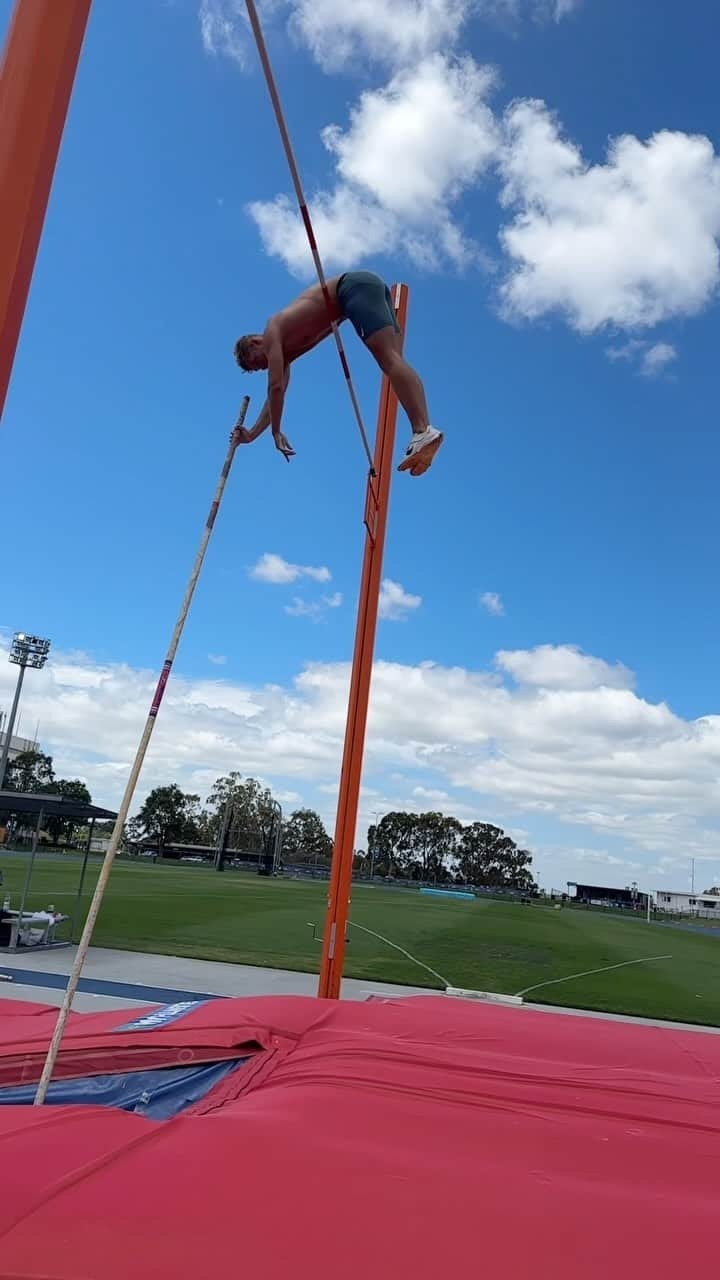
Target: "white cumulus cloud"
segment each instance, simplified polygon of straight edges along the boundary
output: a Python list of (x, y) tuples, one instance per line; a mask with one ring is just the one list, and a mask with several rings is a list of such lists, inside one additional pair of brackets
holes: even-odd
[(349, 129), (344, 132), (337, 126), (330, 126), (323, 131), (324, 144), (335, 157), (341, 179), (368, 192), (384, 207), (411, 219), (433, 211), (439, 204), (453, 199), (485, 170), (496, 149), (497, 138), (494, 120), (485, 100), (494, 80), (490, 70), (478, 66), (469, 56), (454, 63), (437, 54), (413, 69), (397, 74), (386, 88), (364, 92), (351, 114)]
[(295, 596), (289, 605), (284, 606), (284, 610), (288, 615), (296, 617), (306, 617), (316, 622), (320, 621), (328, 609), (335, 609), (341, 606), (343, 598), (341, 592), (336, 592), (329, 596), (324, 596), (318, 601), (308, 601), (301, 597)]
[[(491, 670), (378, 661), (374, 664), (365, 770), (365, 809), (436, 807), (492, 820), (512, 830), (524, 828), (531, 849), (552, 822), (557, 843), (576, 828), (575, 846), (587, 848), (591, 837), (598, 839), (598, 856), (639, 859), (667, 884), (691, 858), (717, 862), (720, 832), (720, 715), (687, 720), (637, 694), (627, 668), (569, 646), (545, 646), (531, 650), (502, 651)], [(235, 768), (319, 808), (330, 825), (340, 769), (350, 675), (348, 662), (305, 664), (287, 684), (255, 685), (174, 673), (168, 685), (141, 780), (136, 805), (152, 787), (176, 780), (185, 790), (207, 795), (216, 776)], [(23, 721), (40, 723), (40, 745), (53, 755), (58, 776), (84, 778), (98, 803), (116, 807), (124, 788), (158, 675), (117, 662), (97, 662), (91, 655), (54, 653), (45, 670), (28, 674), (23, 693)], [(15, 681), (5, 642), (0, 644), (0, 705), (9, 706)], [(566, 878), (578, 878), (572, 847), (559, 857)]]
[[(348, 125), (329, 124), (322, 132), (323, 141), (336, 163), (336, 180), (310, 194), (309, 206), (323, 260), (330, 269), (355, 266), (381, 254), (401, 253), (424, 269), (436, 269), (446, 262), (458, 268), (487, 261), (487, 255), (471, 238), (454, 211), (463, 194), (474, 187), (495, 160), (499, 143), (499, 128), (487, 101), (496, 78), (492, 70), (457, 50), (461, 33), (471, 14), (491, 15), (499, 10), (518, 14), (526, 6), (532, 14), (559, 17), (571, 7), (571, 0), (530, 0), (527, 6), (514, 0), (365, 0), (266, 0), (267, 11), (287, 17), (291, 29), (325, 71), (337, 70), (364, 57), (390, 65), (392, 77), (386, 86), (365, 91), (351, 109)], [(294, 275), (311, 277), (313, 268), (305, 231), (294, 201), (285, 191), (270, 199), (251, 199), (246, 209), (258, 227), (265, 252), (282, 260)], [(243, 0), (201, 0), (200, 17), (204, 46), (211, 53), (225, 52), (237, 62), (244, 61), (246, 38)]]
[(422, 603), (422, 597), (406, 592), (402, 585), (390, 579), (384, 579), (381, 585), (379, 604), (379, 617), (388, 620), (404, 620), (410, 612), (419, 608)]
[(606, 353), (611, 361), (623, 361), (634, 362), (641, 359), (643, 351), (646, 351), (649, 345), (646, 340), (635, 338), (631, 338), (626, 341), (619, 344), (612, 345), (608, 347)]
[(315, 567), (295, 564), (287, 561), (279, 555), (274, 553), (264, 553), (258, 560), (256, 564), (250, 568), (249, 575), (256, 580), (274, 584), (283, 585), (292, 583), (301, 578), (307, 578), (320, 582), (328, 582), (331, 578), (330, 570), (324, 566)]
[(677, 352), (674, 346), (666, 342), (657, 342), (648, 348), (642, 358), (642, 371), (646, 376), (653, 377), (661, 373), (666, 367), (677, 359)]
[(418, 62), (429, 53), (440, 49), (447, 50), (455, 44), (474, 5), (473, 0), (390, 0), (311, 0), (293, 0), (291, 26), (311, 51), (316, 60), (327, 71), (337, 71), (364, 54), (375, 60), (393, 65)]
[[(459, 213), (460, 201), (491, 171), (499, 171), (504, 221), (498, 232), (505, 263), (500, 288), (501, 313), (508, 319), (537, 319), (555, 313), (580, 332), (647, 330), (666, 320), (698, 313), (714, 299), (720, 282), (720, 161), (708, 137), (664, 129), (643, 140), (627, 133), (610, 141), (605, 161), (589, 162), (542, 100), (516, 100), (499, 120), (488, 105), (495, 74), (462, 51), (461, 39), (470, 17), (525, 16), (559, 21), (581, 6), (576, 0), (392, 0), (265, 0), (262, 13), (286, 23), (323, 69), (332, 72), (364, 58), (389, 65), (391, 76), (387, 85), (366, 90), (350, 108), (348, 121), (326, 125), (321, 138), (334, 163), (334, 175), (310, 194), (309, 204), (323, 259), (330, 270), (356, 266), (381, 256), (400, 255), (424, 270), (486, 264), (488, 256)], [(297, 278), (312, 279), (313, 269), (306, 234), (293, 198), (285, 190), (270, 198), (250, 200), (247, 208), (268, 254), (281, 260)], [(201, 0), (200, 19), (205, 49), (242, 61), (247, 36), (243, 0)], [(657, 376), (676, 358), (671, 344), (658, 340), (636, 354), (635, 368), (646, 377)]]
[[(258, 7), (263, 22), (278, 17), (288, 21), (289, 29), (298, 42), (305, 46), (322, 69), (329, 73), (340, 71), (365, 59), (392, 67), (413, 66), (433, 52), (447, 53), (456, 48), (467, 22), (474, 16), (494, 18), (499, 15), (517, 18), (528, 16), (558, 21), (576, 9), (582, 0), (389, 0), (259, 0)], [(199, 17), (203, 46), (210, 55), (223, 54), (245, 67), (249, 45), (249, 28), (244, 0), (200, 0)]]
[(497, 616), (503, 616), (505, 612), (504, 605), (499, 594), (495, 592), (487, 591), (482, 594), (480, 598), (480, 603), (485, 610), (492, 615)]
[(199, 8), (199, 18), (202, 42), (206, 52), (212, 55), (224, 55), (244, 67), (246, 63), (248, 46), (246, 40), (243, 19), (246, 12), (244, 0), (201, 0)]
[(568, 16), (578, 8), (583, 0), (549, 0), (551, 15), (553, 19), (557, 22)]
[(658, 377), (672, 363), (677, 359), (678, 354), (675, 346), (665, 341), (651, 342), (647, 340), (633, 337), (622, 343), (612, 345), (605, 350), (611, 362), (624, 361), (633, 366), (638, 373), (650, 378)]
[(633, 687), (634, 679), (632, 673), (620, 663), (610, 664), (603, 660), (583, 653), (576, 646), (568, 645), (557, 646), (542, 645), (530, 650), (499, 651), (496, 657), (496, 663), (499, 668), (513, 677), (518, 684), (549, 689), (586, 690), (603, 687), (624, 689)]
[(214, 665), (227, 665), (227, 658), (225, 655), (219, 654), (208, 653), (207, 657), (209, 662)]
[(611, 141), (606, 164), (587, 164), (578, 146), (561, 135), (560, 125), (542, 101), (518, 101), (505, 113), (506, 145), (502, 155), (503, 203), (517, 214), (501, 231), (501, 241), (512, 265), (501, 292), (507, 314), (533, 319), (551, 312), (562, 314), (579, 331), (592, 332), (609, 325), (629, 329), (653, 326), (670, 317), (697, 313), (713, 298), (720, 279), (718, 241), (720, 234), (720, 162), (708, 138), (663, 129), (644, 142), (629, 134)]
[[(400, 233), (398, 221), (367, 197), (340, 185), (333, 192), (316, 192), (309, 201), (314, 230), (325, 266), (331, 269), (344, 265), (355, 265), (378, 254), (393, 251)], [(294, 201), (284, 194), (279, 194), (270, 201), (251, 201), (246, 208), (258, 228), (265, 251), (271, 256), (280, 258), (294, 275), (303, 278), (310, 277), (313, 267), (305, 230)]]
[[(498, 135), (493, 114), (485, 101), (493, 83), (493, 73), (467, 57), (455, 61), (439, 54), (430, 56), (413, 69), (399, 71), (385, 88), (364, 92), (351, 112), (348, 128), (330, 124), (323, 132), (323, 142), (336, 161), (338, 180), (333, 189), (315, 193), (309, 202), (318, 241), (328, 267), (351, 266), (378, 253), (402, 249), (415, 261), (431, 267), (446, 259), (460, 266), (472, 260), (478, 253), (453, 218), (452, 209), (464, 191), (476, 183), (489, 166), (496, 152)], [(293, 273), (304, 276), (313, 270), (305, 233), (293, 202), (283, 193), (272, 200), (251, 202), (248, 210), (258, 226), (267, 253), (282, 259)]]
[(520, 19), (526, 16), (540, 21), (547, 20), (558, 22), (572, 13), (580, 7), (582, 0), (483, 0), (481, 7), (487, 10), (489, 14)]

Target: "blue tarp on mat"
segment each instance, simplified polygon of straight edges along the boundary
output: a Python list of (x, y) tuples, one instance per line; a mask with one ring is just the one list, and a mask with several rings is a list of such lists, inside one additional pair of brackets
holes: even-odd
[[(202, 1098), (229, 1074), (242, 1066), (248, 1059), (243, 1058), (215, 1064), (155, 1069), (58, 1080), (50, 1083), (46, 1099), (46, 1104), (63, 1105), (89, 1105), (113, 1107), (159, 1120), (171, 1118)], [(37, 1089), (37, 1084), (0, 1088), (0, 1105), (32, 1105)]]

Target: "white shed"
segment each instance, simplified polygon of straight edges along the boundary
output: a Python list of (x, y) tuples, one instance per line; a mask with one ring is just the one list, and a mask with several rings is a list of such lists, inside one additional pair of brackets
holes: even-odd
[(662, 912), (686, 914), (707, 918), (720, 917), (720, 896), (686, 892), (681, 892), (666, 890), (658, 890), (656, 894), (656, 909)]

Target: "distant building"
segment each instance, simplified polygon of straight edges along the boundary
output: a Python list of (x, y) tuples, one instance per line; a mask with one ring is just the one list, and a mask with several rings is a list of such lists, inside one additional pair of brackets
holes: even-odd
[(594, 885), (577, 884), (569, 881), (568, 889), (575, 888), (575, 895), (571, 900), (587, 905), (618, 908), (640, 911), (647, 911), (648, 903), (648, 894), (640, 892), (635, 885), (621, 889)]
[[(12, 761), (20, 754), (26, 752), (35, 752), (39, 750), (37, 741), (13, 735), (11, 739), (8, 755), (8, 760)], [(4, 748), (6, 738), (6, 734), (0, 727), (0, 756)], [(2, 716), (0, 713), (0, 724), (2, 721)]]
[(101, 836), (93, 836), (90, 842), (90, 852), (105, 854), (110, 846), (111, 840), (111, 836), (107, 835), (108, 836), (99, 835)]
[(658, 910), (670, 913), (690, 914), (704, 918), (720, 918), (720, 896), (665, 890), (661, 890), (656, 893), (656, 904)]

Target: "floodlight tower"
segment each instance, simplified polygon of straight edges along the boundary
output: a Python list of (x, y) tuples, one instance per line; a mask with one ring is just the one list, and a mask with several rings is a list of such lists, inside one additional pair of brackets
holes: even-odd
[(7, 763), (25, 671), (27, 667), (40, 669), (45, 665), (50, 647), (50, 640), (20, 632), (14, 634), (9, 656), (9, 661), (19, 666), (18, 678), (11, 710), (6, 726), (2, 755), (0, 759), (0, 790), (3, 790)]

